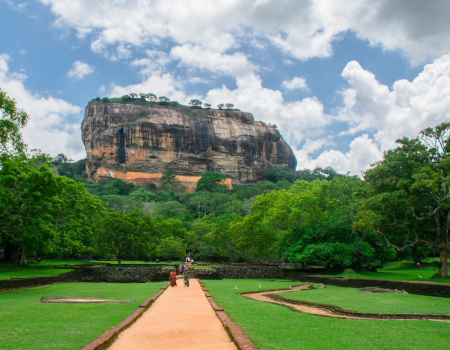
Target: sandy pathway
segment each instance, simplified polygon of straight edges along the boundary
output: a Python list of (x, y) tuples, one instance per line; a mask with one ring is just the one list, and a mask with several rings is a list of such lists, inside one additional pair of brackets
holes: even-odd
[(279, 305), (286, 306), (291, 309), (294, 309), (303, 313), (311, 314), (319, 316), (323, 316), (339, 318), (352, 319), (361, 319), (361, 318), (345, 316), (341, 315), (337, 315), (327, 310), (322, 309), (318, 308), (301, 305), (296, 305), (284, 302), (273, 300), (264, 295), (273, 294), (277, 294), (295, 291), (306, 290), (310, 288), (307, 284), (304, 286), (294, 287), (290, 289), (286, 290), (269, 291), (254, 293), (242, 293), (241, 295), (247, 298), (255, 300)]
[(169, 287), (143, 315), (131, 327), (120, 334), (118, 338), (109, 349), (114, 350), (130, 350), (159, 349), (170, 350), (174, 349), (219, 350), (237, 349), (229, 337), (206, 298), (197, 280), (191, 279), (189, 288), (185, 287), (182, 280), (177, 279), (178, 287)]

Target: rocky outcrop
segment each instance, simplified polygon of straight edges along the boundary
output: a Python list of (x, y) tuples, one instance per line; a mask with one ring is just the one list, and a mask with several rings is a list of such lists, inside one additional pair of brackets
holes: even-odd
[(82, 124), (82, 137), (87, 153), (87, 175), (96, 182), (104, 182), (110, 179), (120, 179), (138, 184), (156, 183), (163, 173), (172, 168), (183, 184), (192, 190), (200, 177), (207, 171), (225, 174), (229, 184), (253, 183), (262, 179), (265, 172), (272, 166), (296, 168), (296, 159), (290, 147), (282, 138), (278, 130), (261, 122), (255, 122), (252, 114), (233, 110), (193, 109), (144, 103), (104, 103), (100, 101), (93, 101), (88, 104)]

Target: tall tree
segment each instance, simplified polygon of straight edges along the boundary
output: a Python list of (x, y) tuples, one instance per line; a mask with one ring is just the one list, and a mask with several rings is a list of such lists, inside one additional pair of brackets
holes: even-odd
[(135, 211), (130, 213), (124, 214), (123, 212), (107, 211), (99, 222), (94, 234), (94, 240), (96, 249), (98, 253), (104, 256), (114, 256), (120, 265), (125, 256), (151, 255), (156, 248), (156, 234), (151, 217), (148, 215), (141, 215), (139, 211)]
[(13, 155), (25, 153), (26, 146), (23, 141), (20, 131), (21, 128), (25, 127), (28, 121), (28, 116), (24, 111), (17, 108), (15, 100), (8, 97), (5, 92), (0, 90), (0, 154), (5, 155)]
[(53, 223), (60, 211), (60, 200), (57, 196), (62, 193), (64, 186), (64, 179), (59, 176), (54, 176), (48, 164), (41, 164), (38, 169), (23, 157), (18, 157), (11, 160), (4, 160), (0, 171), (0, 234), (4, 239), (14, 246), (14, 266), (19, 259), (24, 264), (26, 255), (36, 250), (48, 251), (48, 245), (55, 235)]
[(212, 192), (219, 193), (217, 192), (222, 192), (227, 189), (229, 187), (221, 183), (226, 179), (225, 175), (213, 172), (206, 172), (200, 179), (197, 183), (196, 190), (194, 191), (198, 192), (203, 191)]
[[(450, 124), (446, 122), (435, 127), (422, 130), (417, 138), (412, 139), (404, 138), (396, 141), (400, 144), (399, 148), (385, 152), (383, 159), (365, 173), (365, 178), (370, 187), (370, 192), (367, 200), (363, 203), (365, 211), (356, 225), (366, 225), (374, 229), (385, 239), (388, 246), (400, 250), (415, 246), (419, 243), (424, 243), (439, 250), (440, 254), (440, 263), (439, 272), (441, 276), (448, 276), (447, 268), (450, 242), (449, 231), (450, 193), (450, 144), (449, 140)], [(394, 244), (393, 239), (407, 233), (412, 236), (412, 242), (404, 245)]]

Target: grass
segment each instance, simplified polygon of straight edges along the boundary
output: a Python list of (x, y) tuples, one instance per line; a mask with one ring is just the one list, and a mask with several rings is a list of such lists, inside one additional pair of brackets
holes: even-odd
[(22, 266), (18, 265), (15, 269), (12, 265), (12, 263), (0, 263), (0, 279), (5, 279), (25, 277), (46, 276), (56, 275), (72, 271), (72, 269), (54, 269), (53, 266), (68, 264), (77, 264), (83, 263), (83, 261), (67, 259), (60, 260), (44, 260), (40, 262), (32, 261), (28, 261), (27, 265)]
[(330, 286), (326, 286), (326, 288), (320, 288), (312, 290), (281, 293), (278, 295), (291, 299), (330, 305), (337, 306), (343, 309), (362, 312), (377, 313), (417, 313), (440, 314), (450, 315), (450, 300), (446, 298), (432, 297), (411, 294), (358, 292), (358, 288), (349, 288)]
[[(449, 340), (450, 324), (442, 322), (425, 321), (404, 321), (350, 320), (322, 317), (294, 312), (285, 307), (256, 301), (239, 296), (238, 292), (254, 291), (259, 290), (259, 282), (263, 290), (286, 288), (293, 283), (280, 280), (233, 280), (220, 280), (222, 281), (204, 280), (205, 285), (219, 306), (223, 307), (234, 322), (241, 326), (259, 349), (275, 350), (306, 349), (427, 349), (448, 349)], [(424, 296), (432, 301), (438, 298)]]
[[(0, 346), (2, 350), (56, 349), (75, 350), (90, 342), (106, 330), (112, 328), (135, 310), (142, 301), (153, 296), (166, 282), (154, 282), (156, 283), (128, 284), (102, 283), (67, 283), (0, 293)], [(84, 297), (95, 297), (119, 299), (133, 299), (135, 303), (113, 304), (55, 304), (37, 303), (41, 297), (58, 297), (61, 296)]]
[(430, 260), (422, 266), (418, 268), (413, 268), (413, 262), (411, 261), (394, 262), (384, 263), (382, 269), (377, 269), (377, 272), (365, 271), (361, 271), (351, 275), (347, 275), (343, 273), (332, 276), (341, 276), (345, 278), (371, 278), (380, 279), (403, 280), (425, 281), (445, 283), (450, 283), (450, 278), (430, 278), (438, 272)]

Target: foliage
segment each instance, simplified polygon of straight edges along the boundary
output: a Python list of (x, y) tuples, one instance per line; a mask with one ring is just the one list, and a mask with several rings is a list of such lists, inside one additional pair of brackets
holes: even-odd
[(168, 169), (162, 176), (159, 181), (160, 187), (164, 190), (171, 192), (176, 193), (184, 192), (185, 190), (184, 186), (181, 185), (181, 183), (176, 176), (176, 175), (173, 169)]
[(170, 101), (169, 98), (168, 98), (164, 96), (160, 96), (159, 98), (158, 96), (158, 101), (161, 102), (168, 102)]
[[(404, 138), (396, 141), (401, 145), (395, 149), (385, 152), (383, 159), (365, 173), (365, 179), (369, 186), (362, 202), (358, 220), (353, 227), (357, 228), (366, 227), (372, 229), (383, 237), (387, 245), (400, 251), (409, 248), (413, 248), (419, 243), (424, 243), (439, 250), (441, 265), (439, 273), (444, 277), (448, 275), (447, 264), (449, 254), (450, 236), (448, 231), (450, 207), (450, 145), (449, 141), (450, 123), (443, 123), (433, 128), (424, 129), (417, 138), (413, 139)], [(408, 244), (398, 244), (404, 242)]]
[(197, 99), (191, 99), (189, 103), (189, 105), (191, 105), (193, 107), (201, 107), (202, 103), (203, 102)]
[(309, 182), (316, 180), (325, 180), (329, 181), (336, 177), (342, 176), (342, 174), (337, 173), (333, 168), (329, 167), (325, 168), (317, 167), (311, 171), (310, 169), (299, 170), (295, 171), (289, 168), (285, 167), (271, 167), (265, 174), (266, 179), (270, 181), (276, 183), (285, 180), (292, 183), (298, 180), (303, 180)]
[(156, 233), (151, 217), (148, 215), (141, 215), (139, 211), (135, 211), (125, 214), (121, 211), (111, 211), (104, 214), (99, 220), (93, 236), (96, 251), (103, 256), (114, 256), (120, 264), (124, 256), (140, 256), (144, 255), (151, 256), (156, 248), (156, 243), (155, 239)]
[(226, 179), (225, 175), (213, 172), (206, 172), (200, 179), (197, 183), (196, 190), (194, 191), (198, 192), (202, 191), (207, 192), (212, 192), (217, 193), (222, 192), (228, 188), (229, 187), (220, 183)]
[(3, 157), (7, 155), (13, 155), (22, 154), (26, 151), (26, 146), (23, 141), (20, 131), (21, 128), (25, 127), (28, 121), (28, 116), (24, 111), (17, 108), (15, 100), (7, 96), (6, 93), (0, 90), (0, 114), (1, 112), (0, 121), (0, 153)]

